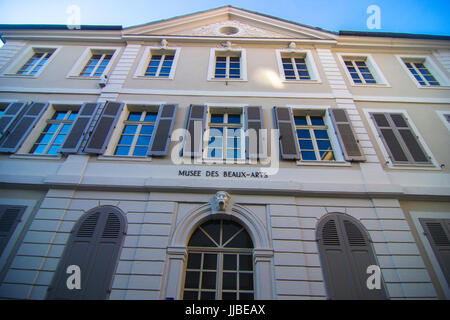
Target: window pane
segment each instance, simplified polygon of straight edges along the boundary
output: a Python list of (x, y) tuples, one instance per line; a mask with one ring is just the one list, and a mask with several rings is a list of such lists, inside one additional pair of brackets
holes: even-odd
[(188, 257), (187, 268), (190, 269), (200, 269), (201, 258), (201, 254), (197, 253), (190, 253)]
[(150, 143), (151, 136), (142, 136), (142, 135), (138, 137), (138, 141), (137, 139), (136, 145), (141, 146), (148, 146)]
[(212, 270), (216, 270), (217, 268), (217, 254), (204, 254), (203, 261), (203, 269)]
[(130, 113), (127, 120), (130, 121), (139, 121), (141, 117), (142, 113), (140, 112), (130, 112)]
[(314, 152), (312, 151), (301, 151), (302, 160), (316, 160), (316, 157)]
[(137, 126), (138, 125), (126, 125), (124, 128), (123, 133), (128, 134), (134, 134), (136, 132)]
[(34, 150), (31, 151), (32, 154), (43, 154), (45, 150), (46, 146), (47, 145), (35, 145)]
[(253, 269), (253, 265), (252, 256), (250, 255), (246, 255), (240, 254), (239, 257), (239, 270), (244, 271), (252, 271)]
[(142, 147), (136, 146), (133, 152), (134, 157), (135, 156), (146, 156), (148, 148), (149, 147)]
[(327, 140), (318, 140), (317, 142), (319, 150), (331, 150), (331, 145), (329, 141)]
[(253, 274), (251, 273), (240, 273), (239, 276), (239, 289), (242, 290), (253, 290)]
[(313, 150), (313, 145), (312, 140), (299, 140), (300, 148), (302, 150)]
[(59, 126), (59, 124), (49, 124), (51, 125), (47, 125), (47, 127), (43, 130), (49, 133), (55, 133)]
[(146, 134), (151, 135), (153, 133), (154, 127), (153, 125), (143, 125), (141, 128), (141, 129), (140, 133), (142, 134)]
[(60, 147), (59, 145), (53, 146), (53, 145), (48, 149), (47, 154), (51, 155), (55, 155), (57, 154)]
[(116, 150), (115, 155), (128, 155), (129, 151), (130, 148), (128, 147), (122, 146), (118, 146)]
[(183, 298), (185, 300), (198, 300), (198, 292), (194, 291), (184, 291)]
[(222, 299), (225, 300), (236, 300), (237, 298), (236, 293), (230, 292), (223, 292), (222, 295)]
[(72, 121), (76, 119), (78, 113), (77, 112), (73, 112), (69, 115), (68, 120), (72, 120)]
[(61, 145), (64, 140), (66, 136), (66, 134), (58, 134), (55, 139), (53, 143), (53, 144), (57, 145)]
[(224, 272), (223, 275), (223, 289), (228, 290), (236, 290), (237, 288), (237, 274), (235, 273), (230, 273)]
[(155, 112), (153, 113), (147, 113), (145, 116), (144, 121), (151, 122), (155, 122), (157, 118), (157, 113)]
[(215, 289), (216, 287), (216, 272), (203, 272), (202, 275), (202, 285), (201, 283), (202, 289)]
[(212, 114), (211, 117), (211, 123), (223, 123), (224, 121), (224, 115), (222, 114)]
[(67, 113), (68, 112), (58, 111), (53, 115), (52, 119), (57, 120), (63, 120), (65, 117)]
[(48, 144), (53, 136), (52, 134), (41, 134), (41, 135), (37, 141), (37, 143), (46, 144)]
[(311, 121), (311, 124), (314, 125), (325, 125), (322, 117), (320, 116), (312, 116), (310, 117)]
[(204, 292), (203, 290), (200, 294), (200, 300), (215, 300), (215, 292)]
[(240, 293), (239, 296), (240, 300), (253, 300), (254, 298), (254, 297), (253, 293)]
[(297, 130), (297, 134), (298, 138), (311, 139), (311, 136), (309, 130), (304, 130), (302, 129), (300, 130), (301, 129)]
[(252, 248), (253, 246), (252, 240), (250, 238), (247, 232), (244, 231), (246, 230), (243, 230), (226, 245), (226, 247), (239, 248)]
[(130, 135), (122, 135), (119, 141), (119, 145), (131, 145), (133, 140), (134, 136)]
[(195, 289), (199, 288), (199, 286), (200, 272), (194, 271), (187, 271), (186, 274), (185, 284), (185, 288), (190, 288)]
[(224, 254), (224, 259), (223, 266), (224, 270), (236, 270), (237, 266), (237, 256), (234, 254)]
[(223, 146), (223, 142), (222, 138), (214, 137), (210, 137), (208, 144), (209, 147), (215, 147), (222, 148)]
[(307, 125), (307, 123), (306, 116), (295, 116), (294, 119), (295, 125)]
[(64, 124), (61, 129), (60, 132), (61, 133), (68, 133), (70, 129), (71, 125), (72, 124)]
[(326, 130), (314, 130), (314, 134), (317, 140), (318, 139), (328, 139), (328, 135)]

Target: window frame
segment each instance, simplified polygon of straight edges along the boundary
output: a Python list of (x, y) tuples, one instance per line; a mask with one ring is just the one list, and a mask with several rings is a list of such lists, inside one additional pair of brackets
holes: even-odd
[[(340, 52), (342, 53), (337, 53), (338, 58), (350, 84), (356, 87), (390, 87), (389, 83), (383, 74), (380, 68), (371, 54), (363, 53), (344, 53)], [(376, 83), (355, 83), (345, 63), (345, 60), (360, 61), (364, 61)], [(358, 73), (359, 75), (359, 68)]]
[[(442, 170), (439, 164), (435, 158), (429, 147), (422, 136), (409, 115), (406, 110), (402, 109), (363, 109), (367, 121), (381, 153), (383, 157), (388, 168), (393, 169), (404, 169), (409, 170), (413, 169), (420, 170)], [(392, 113), (397, 114), (401, 113), (406, 119), (407, 123), (409, 127), (416, 136), (421, 146), (426, 154), (430, 159), (430, 164), (400, 163), (395, 163), (391, 160), (390, 153), (388, 150), (379, 134), (375, 124), (372, 119), (371, 113)]]
[[(245, 128), (245, 105), (241, 105), (225, 104), (221, 105), (215, 104), (206, 104), (207, 109), (206, 113), (206, 117), (205, 130), (203, 139), (203, 152), (202, 159), (204, 162), (219, 163), (225, 163), (229, 164), (234, 163), (245, 163), (246, 159)], [(214, 158), (208, 157), (208, 146), (211, 121), (211, 109), (215, 112), (219, 114), (240, 114), (240, 124), (238, 125), (225, 123), (225, 116), (223, 124), (215, 124), (219, 127), (236, 129), (241, 128), (241, 141), (240, 145), (241, 149), (241, 158), (227, 158), (226, 155), (228, 149), (227, 144), (228, 135), (224, 134), (229, 130), (223, 130), (222, 143), (222, 158)]]
[[(298, 165), (327, 165), (334, 166), (332, 165), (343, 166), (351, 166), (351, 163), (345, 160), (344, 154), (338, 138), (334, 128), (333, 122), (330, 116), (329, 112), (330, 106), (290, 105), (286, 106), (292, 109), (293, 117), (300, 115), (310, 114), (311, 115), (322, 115), (326, 128), (329, 140), (332, 148), (333, 153), (335, 160), (297, 160), (296, 163)], [(302, 153), (298, 142), (298, 136), (296, 140), (299, 148), (299, 152)], [(293, 123), (295, 131), (297, 130), (294, 120), (294, 123)]]
[[(396, 57), (403, 69), (408, 75), (411, 80), (413, 81), (417, 88), (428, 89), (447, 89), (450, 85), (450, 80), (440, 68), (434, 61), (431, 56), (425, 55), (396, 55)], [(411, 61), (414, 62), (419, 62), (423, 63), (432, 76), (439, 82), (440, 86), (424, 86), (420, 84), (410, 71), (406, 65), (406, 63)]]
[[(62, 46), (36, 46), (30, 45), (24, 50), (22, 54), (18, 56), (15, 60), (11, 62), (9, 66), (3, 71), (2, 76), (10, 77), (27, 78), (38, 78), (42, 73), (48, 65), (50, 65), (60, 50)], [(34, 75), (28, 74), (17, 74), (29, 60), (33, 57), (35, 53), (40, 51), (52, 51), (52, 54), (42, 66)]]
[[(450, 131), (450, 111), (436, 110), (436, 112), (438, 116), (443, 122), (447, 129)], [(446, 117), (447, 115), (449, 118), (448, 120)]]
[[(289, 83), (322, 83), (318, 69), (316, 63), (311, 50), (306, 50), (284, 49), (278, 49), (275, 51), (277, 60), (279, 75), (282, 82)], [(282, 60), (287, 54), (291, 58), (304, 58), (310, 78), (302, 80), (300, 79), (286, 79)]]
[[(181, 49), (180, 47), (169, 47), (165, 48), (149, 46), (144, 48), (144, 50), (139, 61), (134, 74), (133, 78), (138, 79), (146, 79), (169, 80), (173, 80), (175, 76), (176, 69)], [(168, 77), (150, 76), (146, 76), (145, 74), (152, 57), (155, 53), (158, 54), (164, 54), (173, 53), (174, 57), (171, 68), (170, 73)]]
[[(239, 49), (212, 48), (210, 51), (210, 55), (207, 80), (210, 81), (247, 81), (247, 65), (246, 50), (241, 48)], [(224, 56), (222, 55), (229, 56), (240, 56), (240, 78), (226, 78), (228, 77), (220, 78), (215, 78), (216, 60), (216, 56)], [(229, 69), (227, 66), (227, 70)]]
[[(95, 79), (100, 79), (103, 75), (108, 75), (112, 68), (121, 50), (121, 47), (97, 47), (87, 47), (80, 56), (71, 69), (65, 78), (84, 79), (90, 80)], [(82, 76), (81, 74), (92, 57), (93, 55), (98, 54), (111, 54), (112, 52), (112, 56), (108, 64), (105, 68), (101, 76)]]

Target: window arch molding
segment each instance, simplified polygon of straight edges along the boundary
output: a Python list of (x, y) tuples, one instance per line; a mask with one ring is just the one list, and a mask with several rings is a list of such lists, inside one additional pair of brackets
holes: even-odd
[(368, 278), (373, 273), (367, 274), (367, 267), (371, 265), (379, 266), (370, 235), (361, 222), (357, 219), (345, 213), (337, 212), (331, 212), (321, 217), (317, 223), (316, 228), (316, 237), (323, 275), (328, 293), (329, 299), (359, 299), (370, 300), (375, 299), (379, 300), (388, 298), (386, 289), (381, 272), (379, 273), (381, 287), (378, 289), (369, 289), (367, 283)]
[(228, 213), (217, 211), (216, 212), (209, 202), (187, 213), (183, 219), (178, 222), (172, 235), (169, 241), (169, 245), (167, 249), (168, 262), (165, 269), (163, 282), (164, 284), (163, 295), (165, 299), (182, 299), (183, 288), (182, 287), (187, 259), (187, 246), (190, 238), (194, 231), (203, 223), (211, 219), (229, 219), (241, 225), (249, 234), (253, 242), (253, 254), (255, 278), (255, 299), (275, 299), (273, 272), (273, 258), (274, 254), (271, 245), (269, 233), (267, 227), (255, 213), (240, 205), (234, 204)]
[[(127, 221), (125, 213), (115, 206), (106, 205), (104, 206), (99, 206), (89, 210), (80, 217), (73, 227), (47, 293), (47, 299), (81, 299), (86, 300), (93, 299), (97, 300), (102, 299), (107, 299), (110, 292), (114, 274), (118, 263), (125, 233), (127, 229)], [(74, 266), (78, 267), (81, 288), (77, 290), (68, 288), (68, 278), (71, 274), (67, 271), (69, 266)], [(76, 271), (72, 268), (72, 275), (74, 275)]]

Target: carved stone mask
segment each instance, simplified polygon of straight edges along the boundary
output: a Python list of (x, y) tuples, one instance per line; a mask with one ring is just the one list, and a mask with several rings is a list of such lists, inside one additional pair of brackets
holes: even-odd
[(213, 199), (213, 202), (217, 210), (225, 211), (227, 208), (229, 204), (231, 198), (229, 194), (227, 192), (223, 191), (220, 191), (216, 193)]

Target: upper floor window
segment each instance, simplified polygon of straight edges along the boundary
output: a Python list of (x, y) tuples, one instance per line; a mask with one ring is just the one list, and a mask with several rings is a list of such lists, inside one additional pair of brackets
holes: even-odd
[(109, 64), (113, 54), (111, 53), (96, 53), (91, 56), (91, 57), (86, 65), (83, 69), (80, 74), (80, 76), (90, 77), (95, 76), (93, 77), (98, 77), (102, 75), (104, 73), (105, 69), (108, 65)]
[(65, 110), (56, 110), (53, 115), (50, 119), (46, 121), (47, 124), (34, 144), (30, 151), (31, 154), (39, 154), (56, 155), (70, 130), (73, 123), (76, 118), (78, 113), (77, 109), (69, 109)]
[(154, 106), (151, 110), (133, 111), (129, 113), (127, 118), (124, 122), (124, 126), (116, 148), (114, 154), (114, 155), (129, 156), (146, 156), (147, 154), (158, 113), (158, 106)]
[(135, 78), (166, 79), (173, 79), (175, 74), (175, 70), (179, 54), (180, 48), (164, 48), (146, 47), (140, 60), (138, 66), (134, 75)]
[(32, 57), (18, 70), (17, 74), (22, 75), (36, 75), (36, 74), (45, 64), (54, 52), (56, 50), (52, 49), (33, 49), (34, 53)]
[(397, 56), (397, 57), (405, 70), (406, 70), (411, 79), (413, 79), (418, 87), (427, 88), (437, 87), (444, 86), (448, 86), (450, 82), (443, 72), (440, 71), (438, 66), (434, 63), (430, 57), (422, 56)]
[(161, 54), (157, 55), (152, 55), (152, 56), (144, 76), (163, 77), (169, 77), (173, 62), (174, 58), (174, 54)]
[(276, 52), (278, 60), (280, 79), (287, 81), (320, 81), (316, 67), (314, 63), (311, 51), (307, 50), (295, 50), (292, 49), (288, 50), (277, 50)]
[(211, 80), (215, 79), (220, 80), (246, 80), (246, 66), (245, 51), (244, 49), (236, 50), (226, 50), (212, 49), (209, 70), (208, 80)]
[(243, 159), (244, 153), (243, 123), (242, 116), (242, 108), (235, 108), (223, 110), (219, 108), (210, 108), (208, 125), (209, 133), (206, 151), (206, 158), (211, 159)]
[(349, 80), (354, 85), (358, 85), (362, 86), (367, 85), (388, 85), (388, 83), (372, 56), (373, 55), (367, 54), (354, 54), (350, 55), (338, 53), (338, 57), (342, 64)]

